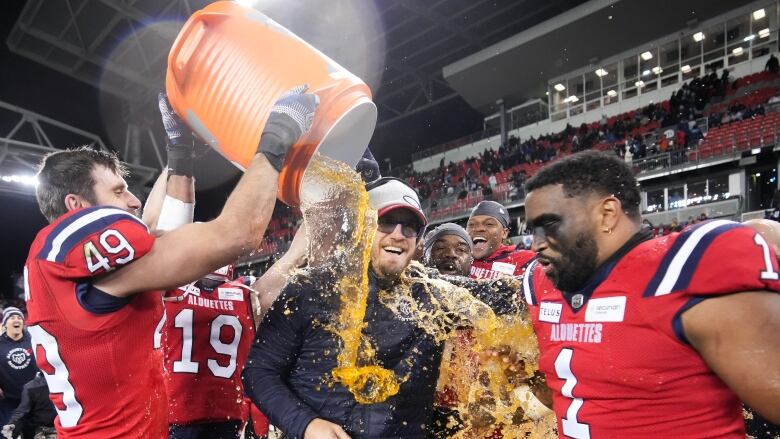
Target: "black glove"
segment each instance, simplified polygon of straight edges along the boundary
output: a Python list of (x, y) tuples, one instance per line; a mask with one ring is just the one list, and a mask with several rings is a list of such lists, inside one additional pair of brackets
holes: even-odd
[(178, 116), (172, 108), (165, 93), (158, 93), (158, 103), (160, 112), (168, 141), (166, 145), (167, 155), (167, 166), (171, 175), (181, 175), (191, 177), (193, 174), (193, 168), (194, 158), (193, 154), (194, 148), (193, 136), (189, 128)]
[(367, 147), (362, 157), (356, 166), (356, 171), (359, 172), (364, 183), (369, 183), (378, 179), (382, 177), (381, 176), (378, 164), (370, 150)]
[(305, 93), (309, 85), (301, 85), (290, 90), (277, 100), (272, 109), (261, 136), (258, 152), (264, 154), (269, 162), (277, 171), (281, 171), (286, 155), (291, 147), (295, 144), (302, 135), (310, 129), (316, 109), (319, 103), (319, 98), (316, 94)]

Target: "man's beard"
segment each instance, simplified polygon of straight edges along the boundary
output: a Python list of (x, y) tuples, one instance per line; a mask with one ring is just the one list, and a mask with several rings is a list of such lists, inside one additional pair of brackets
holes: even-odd
[(576, 291), (582, 288), (591, 277), (596, 269), (596, 262), (598, 251), (595, 239), (587, 233), (583, 232), (576, 236), (574, 245), (569, 247), (567, 251), (563, 252), (559, 261), (551, 261), (555, 269), (555, 279), (552, 280), (556, 288), (563, 291), (570, 292)]

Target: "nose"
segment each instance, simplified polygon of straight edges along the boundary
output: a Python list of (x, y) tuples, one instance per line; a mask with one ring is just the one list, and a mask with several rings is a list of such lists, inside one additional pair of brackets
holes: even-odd
[(403, 235), (402, 228), (402, 224), (396, 224), (393, 230), (390, 234), (391, 237), (395, 239), (405, 239), (405, 236)]
[(538, 253), (548, 248), (548, 244), (544, 233), (538, 230), (534, 230), (533, 234), (533, 238), (531, 250)]
[(457, 255), (456, 250), (455, 248), (449, 248), (444, 255), (445, 258), (452, 259), (457, 259)]
[(128, 208), (132, 209), (133, 210), (137, 210), (141, 208), (142, 204), (141, 202), (135, 195), (128, 191), (127, 193), (128, 195), (127, 204)]

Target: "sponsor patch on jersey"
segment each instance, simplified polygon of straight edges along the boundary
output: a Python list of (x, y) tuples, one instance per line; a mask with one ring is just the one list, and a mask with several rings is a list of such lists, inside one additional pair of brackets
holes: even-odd
[(626, 305), (626, 296), (617, 296), (604, 298), (590, 299), (587, 305), (585, 317), (585, 322), (623, 322)]
[(187, 285), (183, 288), (185, 296), (186, 295), (191, 295), (200, 296), (200, 289), (193, 284), (195, 283), (192, 283)]
[(224, 300), (243, 301), (243, 291), (239, 288), (218, 288), (218, 296), (220, 300)]
[(516, 267), (514, 264), (507, 263), (503, 262), (493, 262), (491, 269), (496, 272), (502, 273), (508, 275), (514, 275)]
[(540, 308), (539, 319), (541, 321), (551, 323), (559, 323), (561, 316), (563, 304), (561, 303), (545, 302), (541, 302)]

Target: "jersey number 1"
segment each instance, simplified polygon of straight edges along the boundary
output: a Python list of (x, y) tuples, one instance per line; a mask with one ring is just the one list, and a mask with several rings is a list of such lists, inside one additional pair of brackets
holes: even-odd
[(573, 396), (573, 391), (578, 381), (571, 369), (571, 363), (573, 354), (573, 350), (569, 348), (563, 348), (557, 357), (554, 364), (556, 373), (560, 379), (566, 380), (560, 392), (566, 397), (573, 399), (567, 410), (566, 417), (561, 419), (563, 434), (574, 439), (590, 439), (589, 424), (578, 422), (577, 415), (584, 403), (583, 398), (577, 398)]
[(778, 273), (774, 270), (771, 258), (771, 253), (768, 244), (762, 235), (757, 232), (754, 237), (754, 242), (762, 248), (764, 261), (766, 267), (766, 271), (761, 271), (760, 276), (760, 280), (778, 280), (780, 277)]

